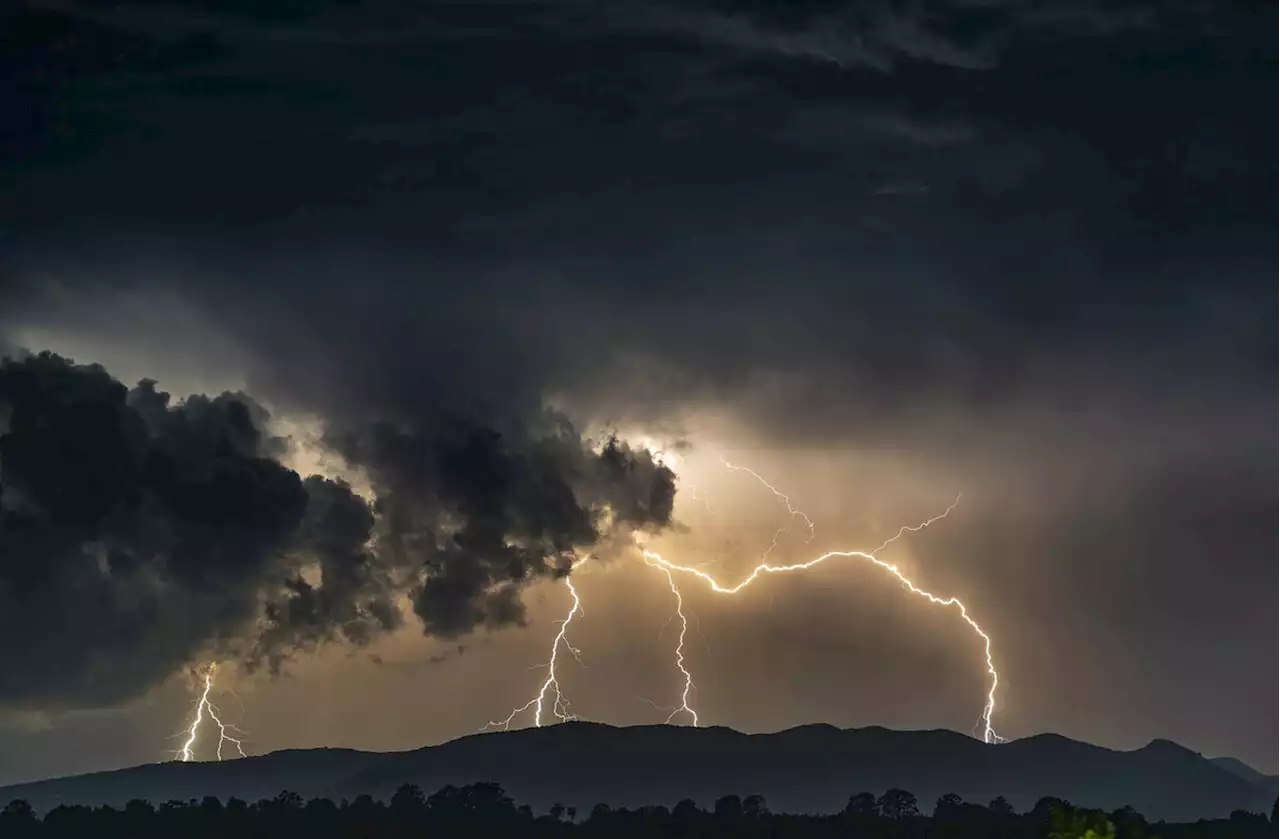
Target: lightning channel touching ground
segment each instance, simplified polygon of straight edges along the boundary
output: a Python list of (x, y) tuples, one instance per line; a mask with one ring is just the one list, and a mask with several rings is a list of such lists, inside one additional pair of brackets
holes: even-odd
[(580, 652), (567, 641), (566, 635), (569, 626), (575, 616), (582, 613), (580, 596), (570, 576), (564, 576), (565, 582), (572, 598), (572, 603), (566, 616), (559, 624), (559, 630), (554, 639), (547, 663), (547, 676), (536, 695), (524, 705), (514, 708), (505, 719), (487, 723), (480, 731), (499, 729), (509, 730), (516, 717), (532, 708), (534, 712), (533, 722), (536, 728), (543, 724), (544, 704), (550, 692), (555, 696), (550, 709), (557, 721), (564, 722), (577, 719), (559, 685), (556, 668), (559, 650), (562, 646), (581, 662)]
[(666, 722), (670, 723), (681, 713), (687, 714), (694, 728), (700, 724), (696, 710), (689, 704), (690, 694), (694, 689), (693, 679), (684, 662), (684, 648), (688, 627), (688, 621), (683, 608), (683, 598), (672, 573), (672, 569), (651, 560), (647, 551), (644, 558), (646, 563), (661, 570), (665, 574), (676, 601), (676, 614), (680, 621), (680, 630), (675, 655), (675, 663), (683, 678), (683, 688), (680, 699), (680, 705), (671, 710)]
[(216, 751), (217, 760), (222, 761), (224, 748), (229, 744), (234, 747), (239, 757), (247, 757), (242, 740), (229, 733), (244, 734), (237, 727), (222, 720), (218, 708), (209, 697), (213, 689), (216, 664), (211, 662), (205, 672), (202, 691), (196, 703), (191, 724), (185, 733), (186, 739), (177, 754), (179, 759), (184, 762), (189, 762), (195, 759), (194, 750), (205, 715), (218, 727), (219, 735)]
[[(935, 605), (955, 607), (964, 621), (983, 641), (987, 675), (991, 676), (990, 686), (980, 718), (983, 742), (994, 743), (1002, 740), (992, 727), (999, 677), (993, 661), (991, 638), (970, 615), (965, 605), (955, 597), (943, 598), (918, 587), (894, 564), (878, 558), (876, 554), (908, 533), (917, 532), (946, 517), (959, 504), (959, 495), (946, 510), (918, 525), (904, 527), (872, 552), (854, 551), (829, 551), (806, 562), (787, 565), (772, 565), (765, 559), (737, 584), (730, 586), (722, 584), (712, 575), (700, 568), (678, 565), (649, 550), (643, 550), (645, 562), (665, 571), (671, 580), (673, 572), (695, 576), (703, 581), (717, 594), (737, 594), (763, 575), (804, 571), (834, 558), (855, 558), (867, 561), (890, 573), (910, 592), (928, 600)], [(794, 508), (789, 499), (749, 469), (736, 467), (756, 476), (782, 499), (793, 517), (800, 516), (809, 524), (812, 534), (812, 522), (802, 513)], [(686, 698), (692, 681), (678, 651), (678, 666), (686, 678)]]

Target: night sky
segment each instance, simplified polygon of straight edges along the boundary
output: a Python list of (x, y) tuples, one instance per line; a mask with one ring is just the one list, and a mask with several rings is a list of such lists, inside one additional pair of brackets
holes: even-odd
[[(796, 563), (831, 549), (866, 549), (962, 500), (948, 517), (883, 553), (929, 591), (960, 598), (993, 638), (999, 732), (1009, 739), (1049, 731), (1119, 749), (1161, 738), (1277, 771), (1277, 509), (1275, 4), (1255, 2), (671, 2), (139, 1), (20, 1), (0, 30), (0, 482), (0, 783), (163, 760), (187, 721), (200, 666), (220, 663), (218, 704), (256, 753), (291, 747), (411, 748), (467, 734), (533, 696), (572, 581), (584, 600), (558, 673), (579, 716), (620, 725), (661, 722), (679, 694), (673, 595), (635, 542), (734, 582), (754, 566), (782, 526), (773, 559)], [(987, 690), (980, 643), (951, 610), (931, 607), (867, 562), (836, 560), (802, 576), (770, 577), (731, 599), (679, 578), (690, 620), (686, 653), (702, 723), (763, 732), (811, 722), (971, 731)], [(759, 472), (814, 521), (814, 537), (752, 476), (724, 468), (721, 457)]]

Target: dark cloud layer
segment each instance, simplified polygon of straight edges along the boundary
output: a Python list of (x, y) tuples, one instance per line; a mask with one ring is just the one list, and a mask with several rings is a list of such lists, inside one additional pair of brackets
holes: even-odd
[[(593, 548), (605, 528), (660, 528), (670, 523), (674, 475), (642, 453), (611, 441), (597, 454), (563, 421), (553, 438), (530, 434), (516, 442), (476, 423), (401, 432), (375, 425), (370, 448), (342, 445), (351, 462), (370, 471), (378, 497), (371, 507), (345, 484), (314, 475), (304, 480), (276, 460), (284, 443), (263, 434), (266, 411), (242, 393), (188, 397), (176, 405), (148, 379), (129, 390), (98, 365), (77, 365), (51, 353), (0, 360), (0, 632), (29, 642), (0, 646), (0, 705), (99, 707), (132, 697), (203, 655), (232, 655), (277, 667), (291, 652), (341, 638), (360, 645), (402, 623), (395, 597), (408, 592), (426, 633), (449, 638), (521, 621), (521, 586), (539, 576), (568, 573), (577, 554)], [(313, 563), (319, 582), (304, 578)]]
[[(1122, 359), (1119, 391), (1164, 363), (1254, 390), (1270, 376), (1270, 320), (1251, 302), (1270, 293), (1274, 129), (1257, 103), (1269, 99), (1270, 11), (1257, 5), (1111, 4), (789, 4), (647, 3), (414, 4), (382, 2), (257, 8), (162, 2), (118, 10), (91, 4), (25, 4), (18, 16), (21, 49), (10, 57), (18, 120), (8, 128), (7, 208), (18, 287), (71, 273), (92, 262), (98, 288), (146, 288), (160, 277), (245, 344), (270, 392), (309, 387), (308, 399), (343, 403), (348, 387), (404, 390), (405, 376), (501, 403), (564, 389), (650, 406), (653, 415), (687, 392), (744, 400), (757, 417), (822, 390), (859, 395), (833, 410), (771, 420), (802, 437), (844, 429), (852, 418), (876, 427), (905, 409), (932, 414), (940, 397), (967, 407), (1016, 399), (1050, 371), (1092, 377), (1104, 356)], [(769, 329), (742, 328), (767, 312)], [(861, 52), (876, 60), (827, 60)]]
[(625, 530), (658, 528), (671, 524), (675, 475), (645, 452), (635, 452), (619, 440), (607, 440), (599, 452), (584, 449), (582, 439), (567, 421), (549, 414), (541, 417), (550, 427), (514, 437), (458, 419), (445, 420), (440, 428), (403, 430), (379, 423), (364, 434), (345, 434), (333, 442), (349, 463), (366, 470), (378, 497), (376, 507), (384, 523), (378, 542), (382, 554), (399, 559), (425, 555), (429, 574), (414, 596), (414, 609), (430, 634), (453, 638), (481, 625), (494, 626), (523, 622), (520, 588), (531, 579), (568, 574), (577, 558), (600, 540), (600, 522)]
[(239, 396), (195, 397), (175, 407), (147, 381), (130, 392), (100, 367), (76, 367), (53, 355), (39, 355), (0, 366), (0, 400), (6, 419), (0, 440), (2, 611), (5, 638), (28, 638), (27, 644), (5, 644), (1, 696), (6, 704), (109, 704), (128, 697), (188, 663), (201, 646), (224, 641), (254, 615), (256, 594), (280, 568), (278, 556), (289, 546), (307, 508), (307, 497), (296, 475), (266, 456), (267, 443), (255, 421), (256, 406)]
[[(1108, 730), (1138, 730), (1155, 712), (1271, 761), (1276, 682), (1237, 653), (1241, 638), (1271, 639), (1275, 484), (1260, 472), (1275, 461), (1276, 166), (1274, 4), (1157, 2), (531, 2), (518, 4), (149, 2), (130, 5), (46, 1), (22, 3), (0, 64), (0, 96), (14, 116), (0, 125), (0, 327), (10, 339), (70, 335), (163, 361), (178, 351), (249, 381), (249, 391), (279, 412), (321, 416), (332, 443), (379, 488), (378, 508), (362, 513), (338, 486), (307, 484), (300, 528), (315, 528), (308, 548), (335, 567), (330, 595), (293, 578), (269, 606), (282, 639), (362, 638), (395, 622), (384, 606), (419, 558), (441, 576), (413, 594), (429, 628), (445, 635), (521, 617), (517, 582), (563, 572), (565, 552), (590, 543), (598, 504), (631, 518), (663, 522), (670, 512), (669, 481), (623, 449), (597, 457), (577, 446), (541, 408), (553, 396), (580, 422), (675, 424), (690, 406), (713, 406), (765, 446), (893, 451), (964, 482), (972, 532), (956, 532), (957, 580), (987, 594), (1015, 637), (1054, 632), (1066, 659), (1107, 671), (1126, 695), (1152, 694)], [(1183, 654), (1212, 649), (1242, 713), (1202, 720)], [(1044, 701), (1087, 706), (1031, 649), (1011, 665), (1022, 684), (1046, 684)], [(1114, 637), (1071, 645), (1108, 626)]]

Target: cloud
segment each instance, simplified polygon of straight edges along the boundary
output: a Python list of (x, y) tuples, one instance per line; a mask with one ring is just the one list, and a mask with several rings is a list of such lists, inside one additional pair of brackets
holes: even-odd
[(429, 571), (412, 593), (414, 608), (429, 634), (454, 639), (477, 628), (523, 623), (524, 610), (518, 591), (531, 580), (567, 575), (580, 555), (598, 542), (606, 529), (663, 528), (671, 523), (675, 474), (654, 462), (649, 452), (635, 452), (622, 442), (609, 439), (598, 453), (590, 450), (566, 419), (544, 412), (528, 430), (504, 434), (457, 417), (422, 416), (417, 424), (400, 428), (380, 423), (363, 432), (342, 432), (332, 442), (348, 463), (366, 473), (378, 497), (377, 508), (384, 524), (377, 538), (379, 553), (402, 564), (421, 556)]
[(821, 20), (797, 29), (783, 29), (761, 24), (744, 15), (730, 15), (698, 10), (655, 6), (645, 11), (644, 22), (657, 28), (691, 35), (709, 44), (732, 48), (751, 55), (774, 56), (829, 64), (841, 68), (852, 65), (888, 72), (892, 65), (891, 56), (876, 44), (867, 42), (860, 33), (848, 29), (831, 19)]
[(628, 21), (631, 25), (690, 36), (710, 46), (728, 48), (752, 58), (769, 57), (824, 64), (837, 68), (890, 73), (904, 59), (966, 70), (979, 70), (994, 67), (994, 58), (983, 44), (964, 44), (944, 29), (931, 28), (916, 11), (892, 10), (882, 5), (831, 3), (812, 8), (769, 9), (748, 3), (732, 12), (719, 11), (714, 4), (696, 3), (626, 3), (612, 15), (617, 22)]
[[(895, 476), (905, 469), (928, 491), (965, 489), (964, 516), (949, 524), (938, 586), (967, 590), (1011, 639), (1053, 637), (1074, 664), (1090, 661), (1123, 693), (1148, 689), (1202, 732), (1234, 719), (1206, 720), (1173, 666), (1140, 682), (1128, 662), (1176, 662), (1191, 631), (1179, 628), (1199, 597), (1223, 599), (1246, 632), (1266, 633), (1276, 617), (1255, 581), (1276, 550), (1257, 523), (1275, 491), (1251, 472), (1274, 456), (1275, 158), (1268, 112), (1238, 103), (1270, 100), (1275, 8), (1252, 4), (1034, 4), (963, 0), (906, 6), (829, 3), (418, 4), (374, 3), (305, 7), (296, 18), (186, 16), (214, 30), (213, 50), (163, 51), (184, 38), (184, 3), (110, 20), (20, 12), (31, 36), (12, 76), (51, 84), (4, 91), (23, 118), (1, 138), (15, 160), (0, 207), (6, 254), (0, 321), (12, 343), (61, 348), (188, 392), (242, 388), (278, 417), (316, 418), (333, 459), (347, 459), (353, 485), (379, 487), (370, 507), (334, 481), (290, 483), (306, 502), (242, 571), (246, 593), (208, 619), (177, 598), (135, 601), (198, 622), (163, 659), (237, 640), (282, 664), (298, 648), (376, 636), (398, 620), (384, 605), (411, 602), (402, 618), (446, 637), (524, 620), (521, 584), (562, 574), (567, 554), (608, 552), (620, 510), (636, 521), (662, 522), (669, 488), (640, 452), (616, 456), (562, 428), (552, 404), (583, 428), (713, 430), (765, 451), (857, 452), (893, 460), (876, 482), (853, 481), (830, 494), (833, 520), (873, 499), (897, 523)], [(1012, 681), (1066, 707), (1083, 699), (1041, 666), (1044, 651), (1008, 639)], [(1184, 609), (1169, 615), (1134, 580), (1145, 568)], [(1276, 689), (1239, 667), (1232, 682), (1266, 706)], [(1072, 641), (1121, 614), (1133, 624), (1089, 645)], [(1211, 562), (1227, 535), (1240, 572), (1222, 576)], [(1197, 634), (1226, 649), (1239, 640), (1217, 624)], [(1159, 502), (1176, 465), (1179, 507)], [(326, 35), (351, 33), (335, 62)], [(1041, 706), (1011, 696), (1011, 715)]]
[(371, 506), (344, 483), (314, 475), (304, 480), (277, 461), (285, 443), (264, 433), (268, 412), (245, 394), (195, 395), (175, 403), (148, 379), (129, 390), (98, 365), (81, 365), (43, 352), (0, 361), (0, 632), (32, 640), (0, 651), (0, 706), (41, 707), (104, 707), (134, 696), (201, 656), (237, 657), (277, 669), (293, 652), (337, 640), (361, 646), (403, 623), (395, 598), (406, 592), (426, 633), (446, 638), (522, 622), (521, 587), (536, 578), (568, 574), (574, 561), (614, 529), (659, 529), (670, 524), (675, 475), (643, 453), (611, 440), (597, 453), (563, 420), (509, 437), (464, 417), (398, 429), (379, 423), (334, 439), (340, 452), (370, 476), (377, 496)]
[(283, 569), (283, 555), (306, 509), (307, 497), (298, 477), (270, 457), (272, 441), (260, 432), (261, 408), (243, 396), (194, 397), (174, 406), (148, 381), (130, 391), (98, 366), (78, 366), (50, 353), (0, 361), (0, 403), (7, 417), (0, 443), (0, 618), (6, 638), (29, 637), (29, 643), (4, 647), (0, 702), (20, 705), (117, 703), (186, 664), (204, 646), (222, 644), (254, 616), (257, 594)]

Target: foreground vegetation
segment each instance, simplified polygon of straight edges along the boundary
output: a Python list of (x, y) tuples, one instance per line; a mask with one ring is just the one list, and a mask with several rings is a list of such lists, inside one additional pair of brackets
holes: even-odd
[(911, 792), (890, 790), (881, 795), (855, 794), (841, 814), (817, 816), (772, 813), (760, 795), (722, 797), (707, 811), (690, 802), (628, 810), (598, 804), (588, 815), (558, 804), (543, 816), (515, 803), (499, 785), (482, 783), (459, 788), (450, 786), (426, 797), (416, 786), (403, 786), (386, 804), (366, 796), (338, 803), (323, 798), (306, 801), (289, 791), (252, 805), (234, 798), (224, 804), (216, 798), (169, 802), (157, 807), (143, 801), (132, 801), (122, 809), (61, 806), (40, 817), (23, 801), (10, 802), (0, 813), (0, 836), (4, 839), (62, 839), (67, 836), (100, 839), (254, 839), (291, 839), (396, 839), (414, 837), (497, 839), (504, 837), (638, 839), (650, 837), (782, 839), (808, 837), (867, 837), (871, 839), (1248, 839), (1276, 836), (1276, 818), (1237, 810), (1230, 818), (1186, 824), (1149, 823), (1130, 807), (1109, 814), (1075, 807), (1058, 799), (1044, 798), (1028, 813), (1019, 814), (1001, 797), (985, 806), (963, 802), (957, 795), (943, 796), (926, 815)]

